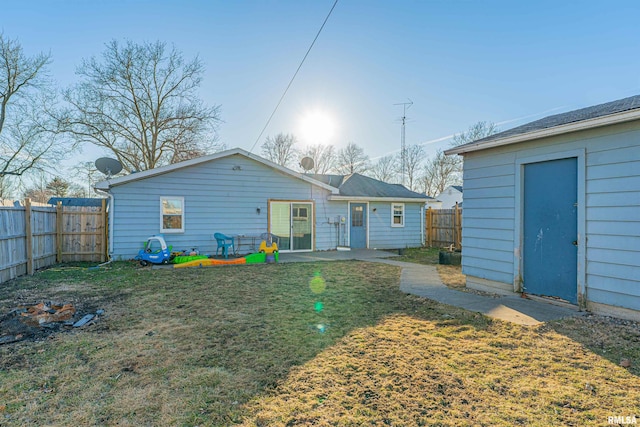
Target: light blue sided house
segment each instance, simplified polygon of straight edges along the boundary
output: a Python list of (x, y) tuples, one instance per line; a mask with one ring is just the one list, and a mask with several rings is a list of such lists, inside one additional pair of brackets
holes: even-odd
[(236, 246), (240, 253), (253, 252), (253, 237), (268, 232), (279, 237), (279, 251), (285, 252), (366, 248), (389, 249), (421, 246), (424, 240), (424, 209), (427, 197), (398, 185), (390, 184), (357, 174), (344, 176), (303, 174), (278, 165), (241, 149), (234, 149), (98, 183), (95, 188), (110, 195), (110, 251), (113, 259), (131, 259), (138, 253), (147, 237), (162, 233), (173, 250), (189, 250), (196, 247), (200, 253), (211, 254), (216, 252), (215, 232), (236, 237)]
[(448, 150), (447, 154), (464, 155), (463, 273), (467, 274), (467, 285), (472, 288), (503, 292), (522, 292), (563, 300), (587, 310), (635, 319), (640, 319), (640, 95), (552, 116)]

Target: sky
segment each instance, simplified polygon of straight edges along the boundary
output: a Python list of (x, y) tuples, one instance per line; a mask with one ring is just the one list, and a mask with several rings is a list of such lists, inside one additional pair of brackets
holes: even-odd
[[(230, 148), (238, 147), (258, 154), (266, 137), (288, 132), (297, 136), (299, 149), (311, 144), (330, 144), (339, 149), (353, 141), (374, 159), (400, 151), (403, 103), (413, 102), (406, 111), (406, 145), (422, 144), (430, 155), (450, 144), (450, 137), (481, 121), (494, 122), (501, 131), (549, 115), (640, 94), (640, 4), (636, 1), (525, 1), (339, 0), (293, 83), (264, 133), (259, 135), (336, 0), (224, 0), (150, 0), (83, 0), (0, 0), (0, 29), (6, 37), (19, 40), (27, 54), (51, 53), (50, 74), (62, 89), (78, 81), (74, 71), (83, 58), (100, 57), (108, 41), (165, 42), (182, 52), (187, 60), (198, 56), (206, 67), (199, 95), (208, 106), (219, 106), (222, 120), (218, 130), (220, 141)], [(69, 162), (94, 160), (107, 153), (87, 146)], [(314, 118), (324, 124), (313, 132)]]

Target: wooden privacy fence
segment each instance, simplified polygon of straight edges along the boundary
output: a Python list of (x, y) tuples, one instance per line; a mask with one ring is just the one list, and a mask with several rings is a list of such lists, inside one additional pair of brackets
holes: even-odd
[(456, 204), (455, 209), (436, 209), (428, 208), (426, 212), (425, 227), (426, 225), (426, 243), (428, 247), (448, 247), (452, 246), (459, 249), (462, 247), (461, 238), (462, 240), (462, 209)]
[(107, 235), (106, 200), (99, 207), (85, 206), (80, 207), (64, 206), (60, 203), (55, 207), (39, 204), (33, 204), (27, 199), (23, 206), (0, 206), (0, 283), (25, 274), (32, 274), (37, 270), (57, 263), (75, 261), (104, 262), (107, 258)]

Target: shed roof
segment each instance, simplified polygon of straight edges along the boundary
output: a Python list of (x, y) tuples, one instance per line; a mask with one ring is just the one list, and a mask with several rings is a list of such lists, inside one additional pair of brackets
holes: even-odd
[(550, 136), (634, 120), (640, 119), (640, 94), (630, 97), (563, 113), (549, 116), (478, 140), (447, 150), (445, 154), (463, 154), (467, 152), (476, 151), (488, 148)]

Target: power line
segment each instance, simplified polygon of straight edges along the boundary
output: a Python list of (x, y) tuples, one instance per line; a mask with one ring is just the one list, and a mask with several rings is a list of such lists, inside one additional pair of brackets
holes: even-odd
[(308, 49), (298, 67), (289, 82), (283, 93), (266, 123), (256, 140), (251, 148), (250, 152), (252, 152), (267, 128), (278, 109), (292, 84), (305, 61), (310, 52), (323, 29), (339, 0), (335, 0), (335, 1), (329, 12)]

